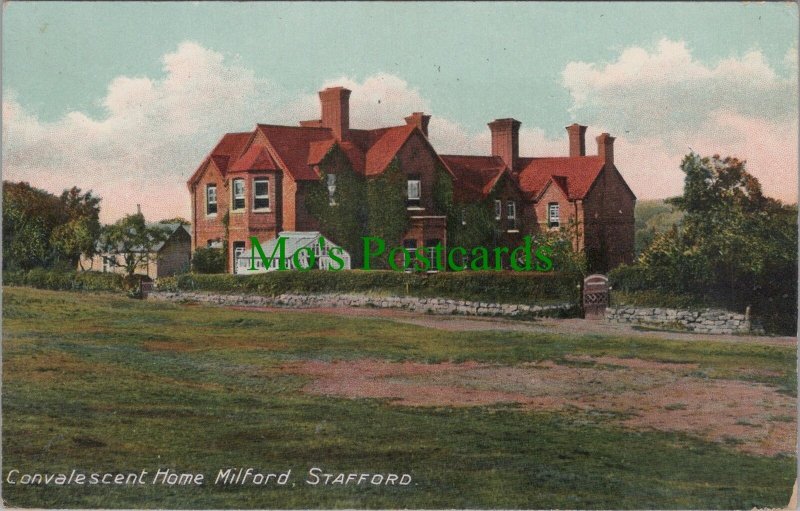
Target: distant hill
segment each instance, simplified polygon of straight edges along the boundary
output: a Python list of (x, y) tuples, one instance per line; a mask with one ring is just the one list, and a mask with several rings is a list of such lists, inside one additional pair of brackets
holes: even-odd
[(680, 223), (684, 214), (680, 211), (664, 202), (664, 200), (659, 199), (655, 200), (643, 200), (637, 201), (634, 214), (635, 216), (635, 248), (637, 256), (648, 246), (656, 234), (669, 230), (672, 226)]

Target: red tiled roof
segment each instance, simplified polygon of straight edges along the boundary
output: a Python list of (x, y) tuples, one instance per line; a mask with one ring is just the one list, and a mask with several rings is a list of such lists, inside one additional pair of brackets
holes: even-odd
[(274, 160), (264, 146), (253, 144), (249, 149), (230, 166), (229, 173), (246, 172), (252, 170), (277, 170), (278, 167)]
[(521, 189), (531, 198), (537, 197), (545, 188), (548, 182), (552, 180), (555, 184), (561, 188), (570, 200), (583, 199), (600, 173), (604, 166), (604, 160), (597, 156), (584, 156), (582, 157), (565, 157), (529, 158), (521, 159), (522, 170), (518, 173), (518, 181)]
[(447, 164), (457, 179), (454, 189), (455, 199), (461, 202), (484, 199), (491, 191), (506, 170), (506, 166), (500, 157), (494, 156), (441, 155), (441, 159)]
[(326, 128), (293, 127), (258, 124), (256, 129), (260, 131), (266, 138), (279, 159), (282, 167), (296, 180), (312, 180), (320, 178), (309, 163), (309, 158), (312, 143), (325, 141), (333, 138), (331, 130)]
[(187, 182), (190, 187), (199, 179), (209, 160), (213, 160), (223, 175), (227, 172), (227, 166), (231, 159), (238, 157), (252, 136), (253, 132), (238, 132), (236, 133), (228, 133), (223, 136), (214, 148), (202, 162)]
[(365, 175), (375, 175), (380, 173), (389, 165), (396, 154), (401, 148), (414, 130), (416, 126), (410, 125), (405, 125), (376, 130), (384, 132), (377, 141), (373, 143), (366, 153), (365, 164)]
[[(296, 180), (314, 180), (320, 178), (313, 167), (321, 162), (335, 144), (350, 161), (355, 171), (367, 176), (381, 174), (412, 134), (419, 129), (413, 124), (368, 130), (351, 129), (349, 140), (335, 141), (332, 131), (327, 128), (304, 126), (282, 126), (258, 124), (254, 132), (226, 134), (189, 180), (189, 187), (202, 174), (209, 160), (213, 160), (224, 175), (228, 172), (245, 172), (249, 170), (274, 170), (283, 169)], [(260, 143), (249, 145), (259, 131), (267, 141), (267, 145)], [(439, 159), (446, 171), (451, 172), (447, 163)]]
[(307, 163), (310, 165), (318, 165), (335, 144), (335, 140), (332, 138), (313, 142), (310, 145)]

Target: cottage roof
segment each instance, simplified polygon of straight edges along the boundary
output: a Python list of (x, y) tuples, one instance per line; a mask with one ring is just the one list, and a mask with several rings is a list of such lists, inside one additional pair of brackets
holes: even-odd
[(552, 182), (559, 187), (570, 200), (584, 199), (604, 167), (605, 163), (604, 159), (598, 156), (581, 156), (574, 157), (520, 158), (520, 166), (522, 170), (518, 173), (517, 178), (521, 189), (530, 198), (537, 198), (546, 188), (548, 183)]
[(442, 159), (449, 167), (457, 179), (457, 184), (454, 189), (454, 198), (461, 202), (485, 199), (500, 179), (507, 171), (507, 167), (500, 157), (494, 156), (448, 155), (441, 155)]

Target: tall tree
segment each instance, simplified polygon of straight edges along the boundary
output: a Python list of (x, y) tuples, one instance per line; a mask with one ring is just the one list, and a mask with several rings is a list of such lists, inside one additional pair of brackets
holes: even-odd
[(152, 226), (145, 223), (144, 215), (140, 214), (127, 215), (115, 223), (106, 227), (103, 232), (102, 252), (110, 255), (109, 262), (112, 266), (123, 267), (128, 277), (132, 277), (139, 267), (153, 260), (153, 254), (156, 246), (168, 237), (168, 233), (165, 227), (157, 225)]
[(738, 307), (751, 304), (764, 315), (787, 316), (796, 322), (797, 272), (797, 207), (784, 205), (779, 201), (764, 196), (758, 180), (747, 171), (745, 162), (731, 157), (702, 157), (693, 153), (684, 158), (681, 168), (685, 175), (684, 195), (667, 201), (685, 213), (680, 229), (676, 228), (657, 236), (639, 259), (651, 285), (669, 292), (686, 292), (707, 297)]

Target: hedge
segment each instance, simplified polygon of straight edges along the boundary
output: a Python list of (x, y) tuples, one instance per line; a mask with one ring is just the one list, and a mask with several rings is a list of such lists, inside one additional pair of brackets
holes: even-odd
[(62, 271), (37, 268), (27, 271), (3, 271), (3, 285), (16, 286), (27, 286), (41, 289), (58, 290), (104, 291), (121, 291), (125, 289), (124, 282), (124, 275), (113, 273), (66, 271)]
[(278, 271), (249, 275), (218, 274), (214, 275), (188, 274), (157, 279), (157, 289), (167, 291), (204, 291), (224, 293), (246, 293), (273, 296), (285, 293), (333, 293), (366, 292), (400, 296), (439, 297), (500, 303), (527, 303), (576, 302), (578, 297), (577, 281), (563, 274), (555, 273), (523, 273), (506, 271), (502, 272), (447, 272), (427, 274), (379, 271), (347, 270), (337, 271)]

